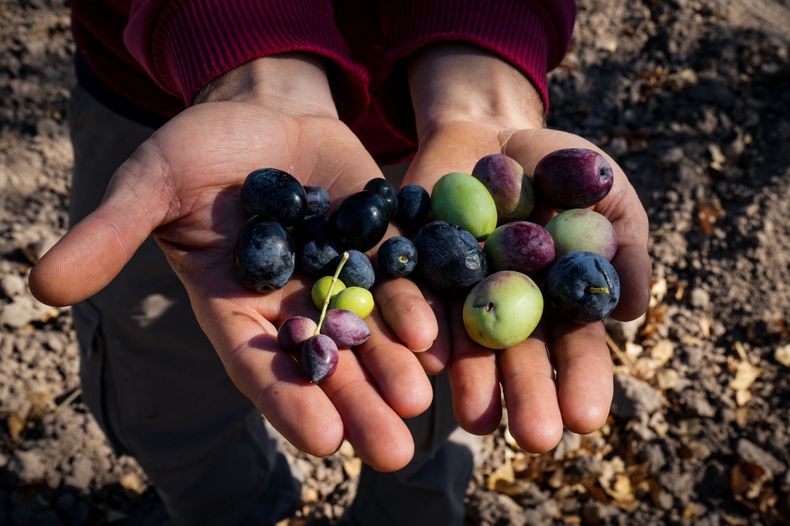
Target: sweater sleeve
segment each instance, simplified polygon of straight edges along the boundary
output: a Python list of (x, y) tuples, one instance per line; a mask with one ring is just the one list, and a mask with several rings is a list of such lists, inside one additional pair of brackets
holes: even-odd
[(575, 19), (576, 8), (574, 0), (456, 0), (451, 3), (441, 0), (389, 0), (382, 3), (381, 20), (385, 42), (384, 62), (374, 83), (374, 88), (384, 99), (382, 107), (394, 126), (409, 135), (414, 135), (404, 117), (412, 114), (406, 109), (410, 104), (405, 75), (405, 63), (409, 57), (421, 48), (433, 43), (451, 41), (470, 43), (501, 57), (523, 73), (534, 85), (541, 97), (545, 110), (549, 107), (547, 73), (560, 63), (569, 46)]
[(331, 0), (132, 0), (128, 23), (124, 31), (124, 42), (131, 53), (155, 82), (167, 92), (182, 98), (188, 106), (200, 88), (211, 80), (236, 67), (255, 58), (293, 51), (314, 53), (324, 58), (338, 111), (347, 122), (352, 122), (364, 112), (368, 104), (367, 71), (350, 59), (345, 42), (335, 26)]

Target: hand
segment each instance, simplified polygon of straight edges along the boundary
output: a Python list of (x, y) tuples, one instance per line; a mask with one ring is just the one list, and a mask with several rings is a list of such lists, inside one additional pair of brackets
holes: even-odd
[(29, 283), (36, 297), (52, 305), (69, 305), (83, 300), (108, 285), (152, 232), (188, 293), (195, 314), (234, 383), (295, 447), (317, 456), (332, 454), (346, 437), (364, 461), (382, 471), (398, 469), (412, 459), (412, 439), (401, 417), (413, 417), (428, 408), (432, 397), (430, 384), (412, 350), (428, 347), (436, 337), (436, 321), (416, 287), (405, 280), (387, 284), (376, 291), (377, 311), (367, 320), (372, 333), (368, 342), (355, 352), (342, 351), (336, 372), (319, 386), (308, 383), (298, 364), (277, 348), (276, 327), (291, 315), (316, 314), (309, 297), (312, 283), (297, 275), (286, 287), (266, 295), (254, 294), (240, 286), (234, 272), (233, 252), (237, 232), (243, 222), (239, 195), (242, 181), (253, 169), (270, 166), (288, 171), (303, 183), (326, 187), (336, 203), (382, 173), (351, 131), (338, 120), (323, 68), (310, 56), (294, 54), (256, 60), (228, 73), (199, 93), (197, 103), (164, 125), (116, 171), (101, 206), (73, 228), (34, 268)]
[[(500, 386), (504, 394), (510, 431), (520, 446), (530, 452), (545, 452), (557, 445), (565, 425), (574, 432), (588, 433), (602, 426), (608, 414), (613, 391), (613, 374), (602, 323), (571, 325), (545, 315), (537, 331), (522, 344), (496, 353), (473, 342), (465, 333), (459, 304), (452, 304), (447, 315), (437, 314), (437, 320), (450, 320), (440, 328), (440, 333), (449, 333), (452, 342), (451, 379), (455, 415), (461, 426), (474, 434), (488, 434), (500, 424), (502, 412)], [(542, 128), (543, 104), (529, 81), (507, 64), (482, 51), (462, 45), (444, 45), (427, 49), (410, 64), (409, 76), (420, 147), (403, 183), (419, 183), (429, 189), (444, 174), (451, 171), (471, 171), (478, 158), (493, 152), (504, 152), (519, 161), (530, 175), (540, 158), (557, 149), (577, 147), (599, 149), (579, 136)], [(632, 320), (645, 311), (649, 300), (650, 262), (647, 253), (648, 221), (643, 207), (620, 167), (607, 156), (615, 171), (615, 182), (610, 194), (593, 208), (610, 219), (619, 238), (619, 251), (613, 262), (622, 281), (621, 301), (612, 317), (621, 320)]]

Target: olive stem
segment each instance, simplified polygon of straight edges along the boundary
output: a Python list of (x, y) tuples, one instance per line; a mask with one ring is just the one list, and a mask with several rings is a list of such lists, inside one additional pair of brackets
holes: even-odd
[(332, 296), (332, 292), (337, 281), (340, 273), (343, 267), (349, 258), (349, 252), (344, 250), (343, 254), (330, 283), (326, 297), (323, 304), (321, 314), (316, 328), (313, 335), (319, 335), (323, 323), (325, 319), (328, 306)]
[(588, 287), (588, 292), (592, 294), (609, 294), (611, 290), (607, 287), (590, 287), (589, 289)]

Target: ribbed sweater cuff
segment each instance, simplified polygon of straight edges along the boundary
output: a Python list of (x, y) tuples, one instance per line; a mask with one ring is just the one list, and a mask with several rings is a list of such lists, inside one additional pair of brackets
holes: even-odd
[(135, 2), (124, 35), (125, 42), (131, 53), (163, 89), (182, 98), (188, 106), (200, 88), (213, 79), (248, 61), (261, 57), (296, 51), (312, 53), (325, 57), (330, 83), (340, 115), (347, 122), (354, 122), (365, 110), (368, 103), (366, 70), (350, 59), (345, 41), (335, 27), (331, 2), (327, 0), (256, 1), (252, 0), (180, 0), (172, 1), (151, 0)]
[(559, 63), (567, 50), (574, 22), (575, 6), (573, 1), (561, 0), (532, 1), (518, 0), (456, 0), (451, 7), (441, 0), (411, 0), (387, 3), (381, 10), (387, 49), (383, 66), (373, 84), (382, 95), (384, 111), (393, 125), (408, 136), (414, 136), (413, 121), (405, 106), (410, 104), (405, 73), (405, 60), (420, 49), (432, 43), (453, 41), (470, 43), (501, 57), (523, 73), (537, 89), (546, 111), (549, 105), (547, 71)]

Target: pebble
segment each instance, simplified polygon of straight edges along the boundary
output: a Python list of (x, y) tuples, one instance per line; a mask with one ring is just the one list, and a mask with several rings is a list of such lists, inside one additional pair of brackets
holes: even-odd
[(710, 304), (710, 298), (708, 292), (700, 288), (696, 288), (691, 291), (690, 296), (690, 301), (692, 306), (703, 310), (708, 308)]
[(682, 394), (681, 399), (686, 409), (693, 414), (701, 417), (705, 417), (709, 418), (715, 416), (716, 410), (710, 403), (703, 392), (692, 389), (687, 389)]
[(88, 490), (95, 475), (92, 463), (88, 457), (84, 456), (79, 456), (72, 461), (71, 472), (65, 479), (66, 483), (79, 489), (84, 490)]
[(5, 297), (10, 298), (22, 294), (25, 290), (26, 286), (24, 278), (23, 278), (17, 274), (4, 274), (0, 280), (0, 291)]
[(11, 303), (2, 306), (0, 313), (0, 324), (2, 324), (17, 329), (25, 326), (35, 319), (36, 313), (32, 302), (28, 297), (22, 296), (16, 296)]
[(42, 481), (46, 478), (46, 464), (41, 452), (34, 450), (28, 451), (17, 451), (15, 454), (15, 462), (12, 462), (15, 468), (17, 475), (23, 483), (30, 484)]
[(662, 402), (662, 398), (659, 392), (646, 383), (631, 376), (623, 373), (617, 373), (614, 379), (614, 393), (611, 411), (613, 415), (623, 418), (639, 418), (646, 417), (661, 408)]
[(634, 342), (640, 329), (644, 323), (645, 319), (645, 314), (636, 319), (631, 321), (625, 322), (618, 321), (608, 317), (605, 321), (606, 329), (610, 336), (619, 344), (623, 344), (627, 342)]
[(737, 454), (741, 459), (754, 464), (757, 464), (769, 471), (775, 476), (779, 476), (786, 471), (786, 467), (784, 463), (779, 460), (771, 454), (745, 438), (740, 438), (736, 447)]

